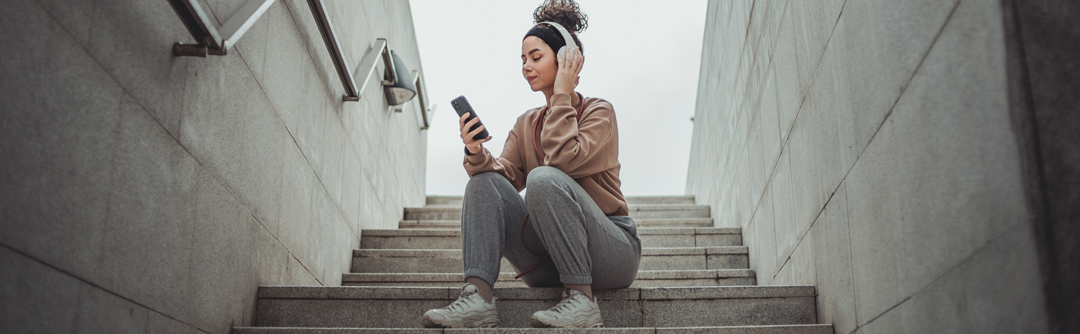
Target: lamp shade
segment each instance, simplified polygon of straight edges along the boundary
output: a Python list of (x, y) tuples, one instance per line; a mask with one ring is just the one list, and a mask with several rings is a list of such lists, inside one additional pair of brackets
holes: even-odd
[(412, 99), (416, 96), (417, 92), (411, 72), (400, 58), (392, 51), (390, 51), (395, 70), (396, 82), (392, 85), (383, 86), (387, 100), (390, 105), (400, 105)]

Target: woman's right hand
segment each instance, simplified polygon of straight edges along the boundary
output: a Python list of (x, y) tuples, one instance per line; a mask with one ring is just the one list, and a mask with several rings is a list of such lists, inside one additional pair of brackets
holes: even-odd
[(459, 120), (459, 124), (462, 140), (470, 154), (477, 154), (481, 152), (483, 143), (492, 139), (491, 136), (478, 140), (473, 139), (476, 135), (483, 131), (485, 128), (482, 124), (473, 131), (468, 130), (479, 121), (477, 117), (467, 122), (466, 121), (470, 116), (472, 114), (467, 112), (461, 116)]

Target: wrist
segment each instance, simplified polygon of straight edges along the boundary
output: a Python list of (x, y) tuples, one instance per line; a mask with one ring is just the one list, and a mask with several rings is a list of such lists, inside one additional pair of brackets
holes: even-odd
[(465, 154), (468, 156), (474, 156), (480, 153), (481, 152), (481, 148), (480, 146), (476, 147), (476, 151), (475, 153), (471, 151), (469, 146), (465, 146)]

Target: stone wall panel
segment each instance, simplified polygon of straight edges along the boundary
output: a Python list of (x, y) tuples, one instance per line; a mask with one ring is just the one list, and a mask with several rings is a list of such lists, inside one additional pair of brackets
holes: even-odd
[[(711, 204), (716, 226), (742, 226), (759, 285), (810, 284), (817, 286), (818, 321), (833, 324), (837, 332), (1046, 332), (1043, 294), (1035, 269), (992, 275), (995, 257), (1006, 263), (1035, 254), (1028, 222), (1030, 217), (1014, 123), (1017, 116), (1010, 113), (1003, 14), (1001, 2), (841, 0), (810, 3), (759, 0), (755, 1), (711, 1), (703, 49), (687, 188), (700, 204)], [(1015, 316), (1003, 315), (1017, 304), (1032, 310)], [(993, 294), (993, 289), (1010, 289), (1009, 293)], [(755, 186), (759, 174), (764, 188)]]
[[(136, 331), (228, 333), (233, 326), (252, 325), (257, 285), (339, 285), (364, 228), (395, 228), (405, 206), (424, 205), (424, 166), (426, 138), (417, 101), (409, 102), (399, 114), (385, 104), (378, 67), (359, 102), (344, 102), (340, 80), (306, 0), (276, 0), (225, 56), (173, 57), (172, 43), (194, 41), (168, 2), (17, 0), (0, 8), (2, 70), (0, 132), (0, 154), (4, 164), (0, 178), (0, 258), (8, 267), (26, 269), (0, 274), (0, 287), (19, 287), (19, 292), (2, 296), (3, 319), (26, 319), (0, 324), (0, 332), (26, 332), (38, 329), (53, 332), (126, 332), (125, 323)], [(407, 1), (325, 1), (347, 61), (354, 70), (377, 38), (385, 38), (411, 70), (422, 70)], [(232, 17), (245, 0), (210, 0), (203, 7), (217, 26)]]

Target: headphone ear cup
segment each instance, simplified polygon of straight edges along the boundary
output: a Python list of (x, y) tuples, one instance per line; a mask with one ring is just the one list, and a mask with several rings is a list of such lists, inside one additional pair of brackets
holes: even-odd
[[(567, 48), (566, 46), (562, 46), (558, 52), (558, 55), (561, 55), (564, 59), (568, 56), (566, 52)], [(557, 58), (556, 59), (557, 61)]]

